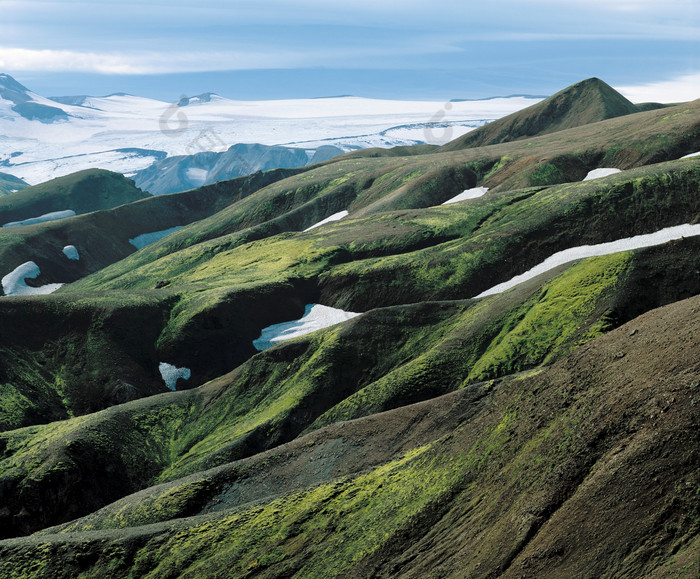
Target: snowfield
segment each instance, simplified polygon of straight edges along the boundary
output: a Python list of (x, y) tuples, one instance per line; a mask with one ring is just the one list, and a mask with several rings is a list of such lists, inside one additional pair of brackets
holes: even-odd
[(142, 234), (127, 241), (138, 249), (142, 249), (151, 244), (182, 228), (182, 226), (177, 226), (164, 230)]
[(621, 170), (616, 168), (599, 168), (590, 171), (582, 181), (587, 181), (604, 177), (615, 174), (621, 172)]
[(535, 277), (559, 266), (576, 260), (644, 248), (658, 245), (685, 237), (691, 237), (700, 235), (700, 224), (693, 225), (685, 224), (662, 229), (654, 233), (640, 235), (611, 242), (594, 245), (587, 245), (567, 249), (554, 254), (538, 265), (506, 282), (497, 285), (474, 297), (476, 299), (501, 293)]
[(78, 261), (80, 258), (79, 253), (77, 249), (74, 245), (68, 245), (63, 248), (62, 252), (69, 260), (73, 260)]
[(344, 210), (334, 214), (312, 225), (304, 230), (304, 232), (307, 232), (325, 224), (336, 221), (340, 220), (349, 215), (348, 211)]
[(422, 143), (443, 144), (487, 123), (540, 101), (531, 97), (510, 97), (456, 102), (383, 100), (354, 97), (256, 101), (236, 101), (212, 95), (209, 100), (192, 98), (184, 105), (127, 95), (85, 98), (80, 104), (62, 104), (28, 91), (26, 95), (34, 102), (62, 110), (69, 118), (48, 124), (27, 119), (12, 110), (12, 102), (0, 99), (0, 170), (24, 179), (34, 184), (90, 167), (98, 167), (128, 174), (144, 169), (153, 163), (158, 155), (190, 155), (205, 151), (223, 152), (236, 143), (258, 143), (266, 145), (281, 145), (312, 149), (324, 145), (334, 145), (345, 151), (368, 147), (387, 147)]
[(263, 329), (259, 338), (253, 341), (253, 345), (257, 350), (262, 351), (271, 347), (277, 343), (301, 336), (348, 320), (360, 315), (359, 313), (349, 312), (317, 304), (308, 304), (305, 308), (305, 312), (302, 318), (293, 321), (275, 324)]
[(31, 287), (26, 284), (25, 279), (34, 279), (40, 275), (40, 269), (35, 262), (31, 261), (24, 263), (8, 274), (3, 277), (1, 281), (5, 296), (15, 296), (38, 295), (49, 294), (60, 288), (63, 284), (59, 283), (49, 284), (38, 287)]
[(446, 205), (455, 203), (460, 202), (466, 200), (478, 198), (484, 195), (489, 189), (485, 187), (478, 187), (466, 190), (454, 197), (442, 203), (441, 205)]
[(176, 384), (178, 379), (190, 380), (191, 374), (191, 370), (185, 367), (179, 368), (173, 365), (163, 362), (159, 362), (159, 371), (167, 387), (172, 391), (176, 391)]
[(71, 210), (66, 210), (62, 211), (52, 212), (20, 221), (5, 223), (2, 227), (11, 227), (31, 225), (46, 222), (54, 221), (72, 217), (76, 215), (75, 211)]

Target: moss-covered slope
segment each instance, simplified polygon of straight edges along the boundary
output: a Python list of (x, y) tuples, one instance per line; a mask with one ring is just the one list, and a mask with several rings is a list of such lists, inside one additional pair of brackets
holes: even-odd
[[(657, 248), (586, 260), (498, 296), (475, 301), (427, 303), (374, 310), (350, 322), (284, 344), (257, 355), (232, 372), (197, 389), (129, 403), (93, 415), (53, 424), (8, 432), (0, 436), (4, 450), (0, 471), (7, 511), (3, 527), (11, 534), (26, 532), (85, 513), (113, 499), (160, 481), (168, 481), (260, 453), (321, 427), (425, 400), (483, 381), (551, 363), (644, 310), (698, 293), (698, 242), (689, 240)], [(140, 457), (127, 486), (112, 487), (94, 483), (93, 469), (108, 468), (116, 457)], [(48, 492), (58, 493), (50, 508), (40, 499), (27, 502), (26, 496), (45, 497)], [(82, 505), (75, 505), (70, 490), (77, 486), (87, 495)], [(647, 283), (656, 276), (666, 281), (649, 292)], [(160, 434), (143, 441), (156, 423)], [(105, 440), (111, 440), (109, 452), (100, 450)], [(82, 462), (89, 456), (89, 467)]]
[(98, 169), (88, 169), (64, 177), (60, 177), (39, 185), (28, 187), (0, 198), (0, 224), (24, 220), (53, 212), (71, 210), (78, 214), (83, 214), (98, 210), (108, 209), (149, 197), (150, 195), (135, 187), (134, 183), (120, 174)]
[[(199, 575), (240, 577), (265, 576), (335, 577), (364, 576), (526, 577), (594, 576), (623, 577), (693, 575), (698, 570), (698, 415), (694, 409), (699, 373), (695, 342), (698, 298), (652, 312), (593, 342), (546, 370), (490, 384), (475, 386), (417, 408), (401, 409), (380, 417), (332, 427), (252, 462), (231, 466), (227, 483), (224, 471), (209, 472), (209, 479), (191, 478), (120, 503), (119, 508), (67, 528), (71, 534), (54, 533), (0, 543), (0, 568), (7, 577), (128, 576), (158, 577)], [(367, 469), (356, 473), (326, 459), (327, 474), (312, 476), (304, 489), (284, 486), (301, 469), (312, 469), (315, 461), (334, 456), (334, 449), (358, 455), (372, 454), (377, 440), (385, 439), (392, 456), (381, 453), (363, 460)], [(257, 483), (285, 473), (274, 496), (262, 497)], [(393, 427), (410, 422), (416, 426), (405, 445), (397, 444)], [(436, 423), (454, 426), (461, 414), (462, 423), (446, 434)], [(259, 497), (257, 503), (245, 504), (244, 494)], [(434, 436), (416, 434), (426, 427)], [(157, 523), (170, 517), (192, 517)]]
[[(0, 249), (16, 260), (30, 247), (49, 253), (79, 235), (85, 257), (72, 279), (91, 274), (49, 296), (0, 299), (0, 533), (0, 570), (1, 577), (374, 576), (691, 576), (697, 569), (698, 414), (697, 299), (679, 301), (700, 294), (700, 237), (564, 264), (496, 296), (472, 298), (566, 248), (605, 242), (700, 220), (700, 159), (672, 160), (700, 148), (700, 101), (612, 118), (506, 143), (453, 151), (434, 147), (349, 155), (304, 170), (264, 173), (176, 195), (152, 198), (0, 236)], [(256, 352), (252, 342), (268, 324), (298, 319), (311, 302), (364, 313), (350, 321)], [(597, 84), (579, 114), (617, 114), (614, 99)], [(140, 251), (127, 248), (129, 237), (184, 224), (184, 228)], [(158, 372), (160, 361), (192, 371), (169, 393)], [(482, 198), (440, 207), (440, 203), (474, 185), (490, 188)], [(580, 182), (588, 170), (603, 166), (626, 169), (605, 179)], [(342, 209), (351, 213), (343, 220), (303, 233), (305, 228)], [(58, 274), (46, 256), (39, 284)]]
[[(148, 197), (135, 202), (62, 220), (20, 227), (0, 228), (0, 278), (30, 260), (36, 262), (42, 272), (36, 284), (72, 282), (133, 254), (137, 248), (129, 241), (141, 235), (172, 229), (203, 219), (273, 182), (295, 173), (290, 170), (264, 172), (176, 194)], [(79, 260), (69, 260), (61, 251), (67, 245), (76, 246)], [(62, 196), (51, 197), (56, 202)], [(52, 194), (56, 191), (45, 189)]]

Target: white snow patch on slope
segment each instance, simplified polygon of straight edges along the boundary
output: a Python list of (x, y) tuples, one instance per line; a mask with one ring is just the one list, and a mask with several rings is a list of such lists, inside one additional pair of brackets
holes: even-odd
[(466, 200), (478, 198), (484, 195), (489, 189), (485, 187), (479, 187), (466, 190), (454, 197), (442, 203), (441, 205), (445, 205), (455, 203)]
[(73, 245), (68, 245), (63, 248), (62, 252), (69, 260), (73, 260), (78, 261), (80, 258), (77, 248)]
[(533, 278), (563, 264), (581, 259), (605, 255), (659, 245), (673, 240), (700, 235), (700, 224), (693, 225), (689, 224), (684, 224), (663, 229), (654, 233), (640, 235), (611, 242), (594, 245), (588, 245), (576, 247), (557, 252), (538, 265), (522, 274), (515, 276), (511, 280), (497, 285), (474, 297), (479, 298), (501, 293), (523, 282)]
[(187, 179), (193, 184), (202, 186), (206, 181), (208, 175), (208, 171), (204, 169), (200, 168), (192, 167), (187, 169), (186, 174)]
[(253, 341), (253, 345), (257, 350), (262, 351), (271, 347), (277, 343), (308, 334), (315, 331), (346, 321), (360, 315), (359, 313), (349, 312), (317, 304), (308, 304), (305, 308), (305, 313), (301, 319), (272, 325), (262, 330), (259, 338)]
[(129, 239), (129, 242), (138, 249), (142, 249), (148, 245), (156, 242), (175, 231), (182, 228), (182, 226), (177, 226), (164, 230), (142, 234), (132, 239)]
[(166, 385), (170, 390), (175, 391), (177, 380), (181, 378), (187, 381), (191, 376), (191, 369), (184, 367), (178, 368), (173, 365), (163, 362), (159, 362), (159, 370)]
[(700, 151), (693, 153), (681, 157), (681, 159), (691, 158), (693, 157), (700, 156)]
[(345, 210), (334, 214), (316, 223), (304, 230), (306, 232), (323, 225), (331, 222), (337, 221), (349, 215), (348, 211)]
[(10, 227), (30, 225), (46, 222), (54, 221), (71, 217), (76, 215), (75, 211), (71, 210), (64, 210), (49, 213), (19, 221), (5, 223), (2, 227)]
[(621, 172), (621, 170), (616, 168), (599, 168), (590, 171), (582, 181), (586, 181), (604, 177)]
[(29, 261), (17, 267), (11, 272), (3, 277), (1, 281), (4, 292), (6, 296), (14, 296), (33, 295), (48, 294), (53, 292), (60, 288), (63, 284), (60, 283), (50, 284), (38, 287), (31, 287), (26, 284), (25, 279), (27, 278), (34, 279), (40, 275), (40, 269), (35, 262)]

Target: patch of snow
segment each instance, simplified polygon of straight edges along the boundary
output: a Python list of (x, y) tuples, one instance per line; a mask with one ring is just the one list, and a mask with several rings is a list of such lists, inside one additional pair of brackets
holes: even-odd
[(700, 156), (700, 151), (693, 153), (681, 157), (681, 159), (691, 158), (693, 157)]
[(177, 230), (182, 228), (182, 226), (177, 226), (164, 230), (142, 234), (132, 239), (127, 240), (138, 249), (141, 249), (161, 239)]
[(36, 217), (34, 217), (19, 221), (5, 223), (2, 227), (11, 227), (31, 225), (46, 222), (54, 221), (72, 217), (76, 215), (75, 211), (71, 210), (66, 210), (62, 211), (59, 211), (47, 213)]
[(700, 224), (693, 225), (689, 224), (684, 224), (663, 229), (654, 233), (640, 235), (611, 242), (594, 245), (588, 245), (576, 247), (557, 252), (538, 265), (506, 282), (497, 285), (474, 297), (480, 298), (501, 293), (519, 284), (566, 263), (581, 259), (605, 255), (659, 245), (673, 240), (700, 235)]
[(202, 186), (206, 181), (209, 173), (207, 170), (200, 168), (193, 167), (187, 169), (186, 174), (187, 179), (193, 184)]
[(159, 362), (159, 371), (166, 385), (171, 391), (175, 391), (177, 380), (181, 378), (188, 381), (191, 376), (191, 369), (184, 367), (178, 368), (173, 365), (163, 362)]
[(253, 341), (253, 345), (257, 350), (262, 351), (271, 347), (277, 343), (308, 334), (315, 331), (346, 321), (362, 314), (350, 312), (317, 304), (307, 304), (304, 315), (301, 319), (272, 325), (262, 330), (259, 338)]
[(485, 187), (479, 187), (466, 190), (454, 197), (442, 203), (441, 205), (445, 205), (455, 203), (466, 200), (478, 198), (484, 195), (489, 189)]
[(348, 211), (345, 210), (334, 214), (316, 223), (304, 230), (306, 232), (323, 225), (332, 222), (340, 220), (345, 217), (349, 215)]
[(31, 287), (26, 284), (25, 279), (27, 278), (34, 279), (40, 275), (40, 269), (34, 261), (29, 261), (17, 267), (11, 272), (3, 277), (1, 281), (4, 292), (6, 296), (13, 296), (36, 295), (50, 294), (60, 288), (63, 284), (60, 283), (50, 284), (38, 287)]
[(68, 245), (63, 248), (62, 252), (69, 260), (73, 260), (78, 261), (80, 258), (77, 248), (73, 245)]
[(590, 171), (582, 181), (586, 181), (604, 177), (621, 172), (621, 170), (616, 168), (599, 168)]

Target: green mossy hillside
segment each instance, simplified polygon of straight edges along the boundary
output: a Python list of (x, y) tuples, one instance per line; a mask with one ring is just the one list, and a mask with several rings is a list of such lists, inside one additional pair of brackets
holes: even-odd
[[(650, 308), (697, 293), (698, 241), (689, 239), (666, 246), (585, 260), (497, 296), (475, 301), (425, 303), (374, 310), (351, 321), (278, 346), (253, 357), (231, 373), (196, 389), (121, 405), (90, 417), (91, 430), (112, 433), (113, 451), (127, 457), (135, 452), (131, 445), (143, 443), (122, 435), (121, 428), (131, 429), (155, 419), (167, 436), (151, 438), (147, 446), (138, 448), (141, 478), (134, 476), (129, 489), (133, 491), (158, 481), (170, 481), (271, 449), (318, 428), (432, 398), (477, 383), (551, 363), (626, 320), (626, 315), (639, 313), (640, 304)], [(83, 417), (63, 422), (62, 435), (49, 445), (42, 444), (54, 425), (5, 433), (0, 440), (12, 441), (21, 433), (22, 444), (8, 442), (0, 469), (0, 478), (15, 491), (5, 493), (6, 499), (22, 496), (35, 468), (42, 472), (58, 460), (70, 479), (82, 480), (80, 460), (73, 463), (59, 458), (70, 451), (70, 439), (86, 430)], [(664, 275), (668, 280), (661, 293), (646, 292), (649, 276)], [(173, 402), (177, 408), (186, 403), (187, 411), (168, 412)], [(61, 519), (39, 519), (46, 524), (60, 523)], [(39, 492), (45, 483), (34, 482), (32, 488)]]
[(155, 342), (167, 319), (168, 301), (138, 294), (103, 296), (73, 296), (69, 299), (53, 296), (1, 299), (0, 304), (0, 401), (0, 430), (8, 430), (92, 412), (137, 398), (165, 391), (165, 386), (158, 372), (159, 357), (155, 348)]
[[(653, 110), (536, 137), (529, 140), (455, 151), (420, 150), (419, 154), (396, 156), (397, 151), (376, 152), (378, 156), (342, 155), (324, 164), (301, 170), (284, 178), (279, 171), (255, 193), (239, 198), (223, 211), (176, 233), (101, 273), (102, 283), (111, 281), (185, 248), (237, 234), (233, 244), (245, 243), (285, 232), (301, 230), (336, 212), (349, 209), (352, 217), (364, 217), (384, 211), (420, 208), (440, 204), (465, 189), (479, 185), (490, 187), (493, 192), (579, 181), (592, 169), (602, 166), (612, 166), (625, 169), (676, 159), (700, 147), (700, 124), (697, 113), (700, 104), (695, 102), (660, 110)], [(217, 184), (187, 193), (209, 190)]]
[(0, 196), (10, 194), (16, 192), (29, 186), (25, 181), (14, 176), (9, 174), (0, 172)]
[(24, 188), (17, 192), (0, 198), (0, 224), (28, 219), (52, 212), (70, 210), (78, 214), (88, 213), (94, 211), (108, 209), (149, 197), (150, 195), (135, 187), (134, 183), (120, 174), (98, 169), (89, 169), (33, 186)]
[[(314, 484), (233, 509), (213, 510), (173, 522), (109, 531), (71, 530), (71, 534), (55, 533), (0, 543), (0, 569), (7, 577), (64, 577), (79, 570), (86, 577), (254, 576), (344, 577), (351, 576), (484, 576), (496, 569), (501, 577), (597, 576), (602, 577), (678, 576), (697, 570), (698, 518), (697, 414), (691, 409), (698, 385), (689, 378), (699, 371), (694, 351), (696, 298), (653, 312), (583, 348), (553, 366), (536, 373), (498, 381), (477, 402), (462, 406), (465, 420), (449, 434), (418, 444), (367, 470)], [(415, 425), (435, 420), (471, 393), (465, 389), (448, 402), (435, 398), (432, 418), (425, 412)], [(160, 493), (161, 509), (177, 511), (183, 488)], [(390, 430), (369, 424), (375, 435), (391, 437)], [(189, 492), (207, 494), (193, 479)], [(394, 413), (387, 413), (383, 419), (390, 423)], [(630, 553), (629, 542), (639, 546)]]

